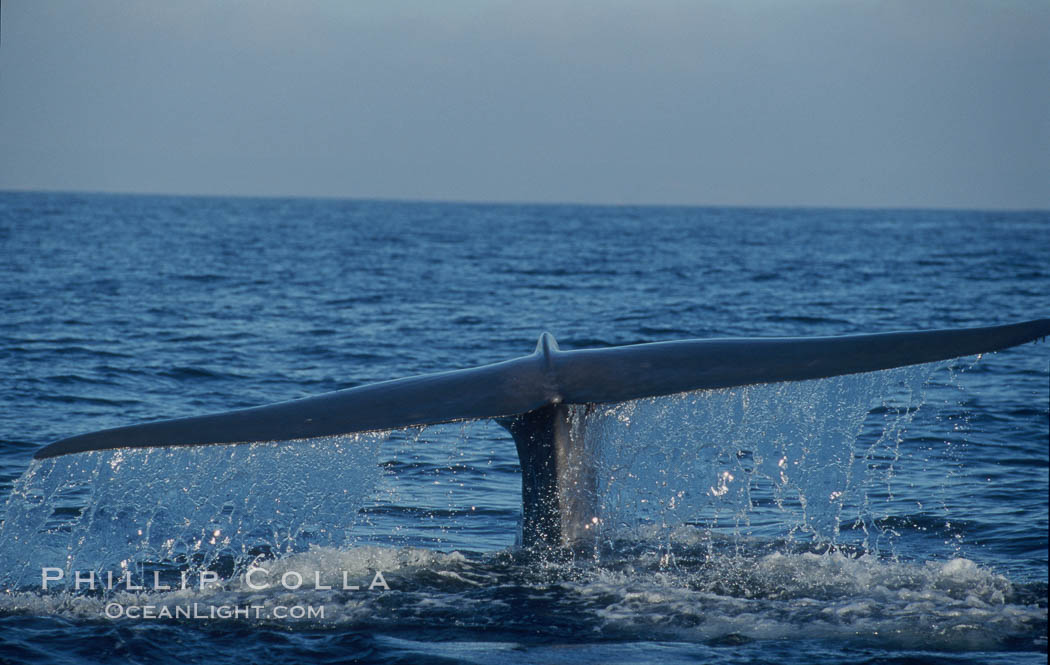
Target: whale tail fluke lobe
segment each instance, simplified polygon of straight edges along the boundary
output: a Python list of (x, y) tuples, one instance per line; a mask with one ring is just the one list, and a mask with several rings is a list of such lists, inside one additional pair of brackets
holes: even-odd
[(712, 339), (653, 343), (562, 352), (549, 332), (542, 335), (533, 354), (492, 365), (388, 381), (277, 404), (210, 415), (146, 423), (75, 436), (52, 443), (36, 452), (36, 459), (113, 448), (226, 444), (291, 440), (476, 419), (494, 418), (510, 431), (516, 444), (523, 473), (523, 540), (526, 545), (569, 545), (596, 515), (588, 498), (594, 475), (570, 430), (573, 408), (697, 390), (821, 378), (900, 367), (1001, 350), (1050, 335), (1050, 318), (1014, 324), (979, 328), (804, 338)]

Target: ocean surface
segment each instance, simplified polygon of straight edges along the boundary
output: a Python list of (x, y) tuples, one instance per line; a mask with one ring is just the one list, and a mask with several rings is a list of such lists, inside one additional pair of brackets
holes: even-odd
[(1040, 343), (951, 362), (821, 380), (706, 391), (601, 406), (586, 417), (587, 440), (597, 461), (601, 521), (593, 542), (571, 553), (526, 556), (518, 547), (521, 478), (513, 442), (498, 425), (482, 421), (294, 442), (96, 452), (33, 462), (33, 452), (51, 441), (104, 428), (261, 405), (404, 376), (482, 365), (528, 354), (546, 329), (567, 349), (704, 337), (810, 336), (989, 325), (1050, 316), (1050, 212), (1019, 212), (486, 205), (365, 201), (0, 193), (0, 663), (381, 662), (430, 663), (1045, 663), (1047, 658), (1048, 442), (1050, 351)]

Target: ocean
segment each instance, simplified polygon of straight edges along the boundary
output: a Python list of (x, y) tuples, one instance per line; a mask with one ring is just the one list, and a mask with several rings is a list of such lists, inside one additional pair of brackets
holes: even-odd
[(589, 417), (603, 519), (592, 543), (575, 551), (530, 557), (518, 549), (521, 475), (512, 439), (496, 423), (481, 421), (292, 442), (97, 452), (33, 461), (34, 451), (54, 440), (110, 427), (268, 404), (389, 379), (493, 363), (528, 354), (544, 330), (569, 349), (706, 337), (813, 336), (990, 325), (1050, 316), (1050, 212), (584, 206), (114, 195), (0, 192), (0, 663), (372, 662), (464, 663), (1045, 663), (1047, 658), (1048, 444), (1050, 353), (1039, 343), (955, 361), (827, 379), (696, 392), (598, 407)]

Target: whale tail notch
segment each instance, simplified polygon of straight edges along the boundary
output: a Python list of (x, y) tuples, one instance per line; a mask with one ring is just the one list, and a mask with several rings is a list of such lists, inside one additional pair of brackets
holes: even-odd
[(573, 430), (581, 411), (594, 405), (697, 390), (765, 383), (807, 380), (900, 367), (1001, 350), (1050, 335), (1050, 318), (1014, 324), (979, 328), (802, 338), (706, 339), (651, 343), (595, 349), (561, 351), (551, 333), (542, 333), (533, 354), (486, 366), (382, 382), (277, 404), (210, 415), (145, 423), (75, 436), (46, 445), (34, 455), (39, 459), (74, 453), (117, 448), (225, 444), (291, 440), (477, 419), (495, 419), (513, 435), (522, 469), (523, 543), (526, 547), (563, 547), (584, 538), (596, 521), (594, 465), (585, 456), (579, 432)]

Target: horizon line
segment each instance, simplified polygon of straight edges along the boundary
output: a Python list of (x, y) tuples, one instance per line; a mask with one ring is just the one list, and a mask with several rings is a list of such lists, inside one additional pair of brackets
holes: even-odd
[(506, 199), (483, 200), (451, 197), (398, 197), (327, 194), (271, 194), (176, 192), (87, 189), (43, 188), (0, 188), (0, 194), (37, 194), (95, 196), (119, 196), (149, 198), (160, 198), (270, 200), (304, 200), (445, 205), (489, 206), (580, 207), (611, 208), (685, 208), (710, 209), (824, 210), (970, 212), (1035, 213), (1050, 213), (1050, 208), (1023, 207), (971, 207), (932, 204), (920, 205), (890, 204), (885, 205), (865, 204), (815, 204), (795, 203), (781, 204), (759, 203), (682, 203), (650, 202), (634, 203), (601, 201), (541, 200), (537, 201)]

